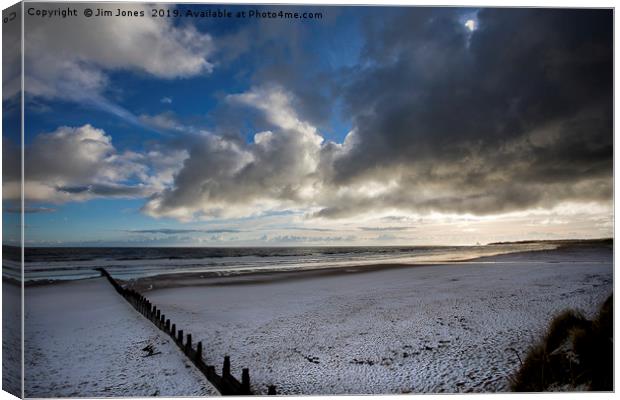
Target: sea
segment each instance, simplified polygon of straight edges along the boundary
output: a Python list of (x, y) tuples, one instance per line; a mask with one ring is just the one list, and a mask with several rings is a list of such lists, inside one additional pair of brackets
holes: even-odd
[[(145, 248), (117, 247), (113, 248), (97, 247), (90, 248), (72, 247), (24, 248), (24, 281), (47, 281), (85, 279), (99, 276), (98, 268), (104, 268), (117, 279), (129, 280), (168, 274), (203, 273), (210, 275), (228, 276), (256, 272), (289, 271), (383, 264), (423, 264), (460, 262), (481, 257), (523, 251), (551, 249), (556, 247), (547, 243), (505, 244), (474, 246), (415, 246), (351, 247), (246, 247), (229, 248), (223, 247), (182, 248), (178, 247), (151, 247)], [(21, 272), (20, 262), (11, 260), (18, 259), (19, 248), (3, 246), (3, 276), (19, 279)]]

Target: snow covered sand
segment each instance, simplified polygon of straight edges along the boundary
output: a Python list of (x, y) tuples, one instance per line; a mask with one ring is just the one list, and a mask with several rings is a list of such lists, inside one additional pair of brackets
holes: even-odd
[(233, 375), (240, 376), (241, 367), (250, 367), (253, 391), (264, 394), (268, 384), (275, 384), (281, 394), (375, 393), (498, 391), (507, 390), (508, 378), (519, 365), (516, 351), (522, 357), (543, 332), (554, 314), (568, 307), (576, 307), (591, 315), (612, 291), (612, 246), (584, 247), (496, 256), (465, 263), (399, 268), (349, 269), (339, 274), (300, 274), (298, 279), (279, 280), (273, 275), (229, 279), (204, 279), (201, 286), (182, 286), (155, 290), (144, 293), (177, 324), (205, 344), (204, 353), (208, 362), (219, 366), (224, 355), (231, 355)]
[[(140, 315), (102, 278), (26, 288), (26, 338), (25, 393), (27, 397), (69, 397), (150, 396), (154, 395), (171, 396), (201, 396), (218, 394), (208, 382), (184, 356), (171, 340)], [(144, 357), (147, 353), (141, 350), (150, 343), (162, 354)]]
[(21, 396), (22, 386), (21, 382), (22, 364), (21, 337), (21, 284), (13, 280), (4, 278), (2, 284), (2, 368), (3, 372), (2, 377), (2, 389), (17, 396)]

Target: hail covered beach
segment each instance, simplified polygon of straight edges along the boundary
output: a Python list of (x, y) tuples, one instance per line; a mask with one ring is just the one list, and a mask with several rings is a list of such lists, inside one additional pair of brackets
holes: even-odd
[[(3, 179), (3, 389), (19, 397), (202, 396), (224, 394), (355, 394), (519, 391), (515, 373), (536, 380), (540, 366), (527, 361), (562, 356), (558, 373), (544, 374), (561, 380), (523, 388), (534, 390), (608, 390), (609, 352), (609, 296), (613, 294), (614, 174), (614, 12), (613, 8), (349, 6), (320, 4), (80, 3), (31, 3), (9, 6), (3, 13)], [(575, 316), (559, 347), (538, 343), (558, 316)]]
[[(363, 264), (355, 257), (340, 265), (335, 257), (312, 268), (290, 263), (270, 270), (263, 265), (225, 272), (223, 266), (191, 270), (187, 261), (177, 273), (140, 273), (134, 263), (131, 275), (123, 275), (122, 263), (108, 259), (97, 261), (112, 264), (120, 283), (139, 291), (180, 327), (203, 343), (205, 363), (219, 366), (224, 355), (231, 355), (233, 375), (240, 376), (242, 367), (250, 368), (252, 391), (265, 394), (269, 385), (275, 385), (281, 394), (480, 392), (509, 390), (509, 380), (530, 346), (541, 336), (553, 315), (567, 308), (576, 308), (591, 316), (612, 291), (613, 270), (611, 241), (490, 246), (489, 251), (474, 249), (433, 253), (425, 258), (381, 256), (381, 262)], [(174, 345), (171, 340), (130, 307), (102, 278), (88, 275), (92, 262), (62, 270), (63, 280), (48, 270), (47, 275), (56, 279), (43, 279), (40, 271), (26, 287), (26, 396), (181, 395), (213, 395), (217, 392)], [(147, 355), (143, 348), (151, 343), (157, 354)], [(67, 279), (73, 270), (79, 279)]]

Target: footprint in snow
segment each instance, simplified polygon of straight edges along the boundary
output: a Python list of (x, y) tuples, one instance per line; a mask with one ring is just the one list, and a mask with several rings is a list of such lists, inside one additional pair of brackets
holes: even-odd
[(318, 364), (320, 363), (318, 357), (310, 356), (305, 356), (305, 357), (308, 361), (313, 363)]

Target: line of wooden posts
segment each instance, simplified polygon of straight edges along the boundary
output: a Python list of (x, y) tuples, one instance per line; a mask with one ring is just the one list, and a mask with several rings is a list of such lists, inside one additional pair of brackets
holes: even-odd
[[(243, 367), (241, 381), (237, 380), (230, 372), (230, 357), (225, 355), (221, 375), (217, 374), (214, 366), (206, 365), (202, 357), (203, 351), (202, 342), (197, 342), (194, 349), (192, 342), (192, 335), (188, 333), (184, 335), (183, 329), (177, 329), (176, 324), (172, 323), (164, 314), (145, 297), (134, 290), (123, 288), (104, 268), (98, 268), (102, 276), (106, 277), (118, 293), (126, 299), (134, 308), (148, 319), (161, 330), (171, 336), (173, 340), (190, 360), (205, 376), (222, 395), (251, 395), (249, 369)], [(268, 390), (268, 394), (276, 394), (275, 386), (269, 386)]]

